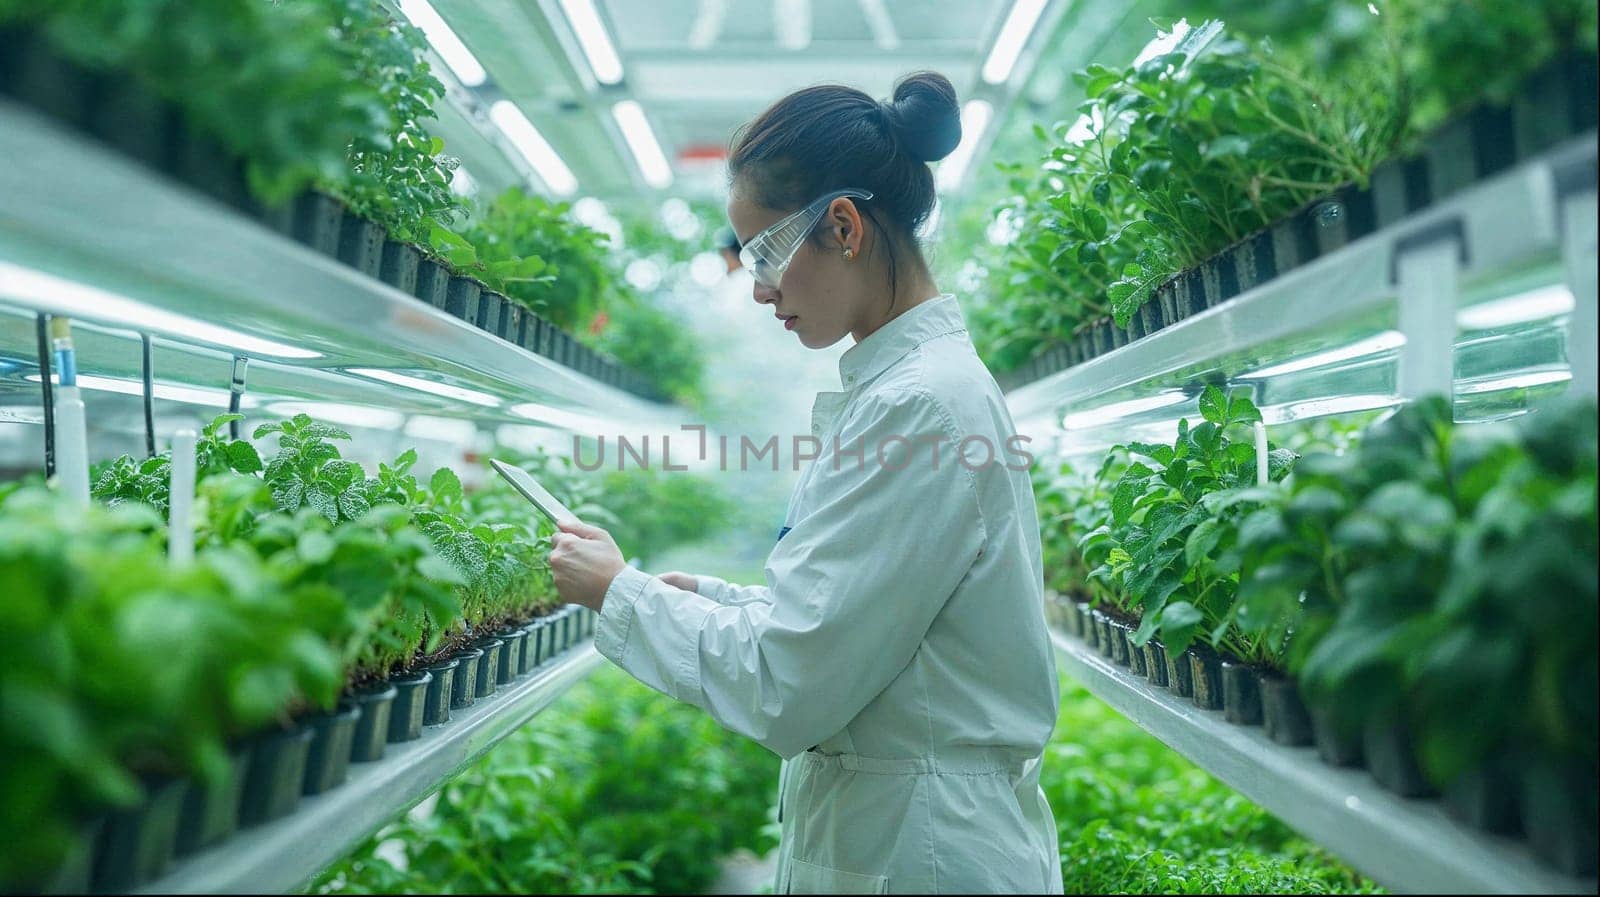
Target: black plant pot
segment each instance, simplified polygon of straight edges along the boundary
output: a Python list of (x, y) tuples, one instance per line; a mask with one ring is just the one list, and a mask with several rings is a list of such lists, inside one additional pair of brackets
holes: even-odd
[(1073, 600), (1057, 594), (1053, 605), (1059, 618), (1060, 628), (1069, 635), (1081, 638), (1082, 634), (1081, 618), (1077, 611), (1077, 604)]
[(1144, 336), (1153, 334), (1161, 330), (1165, 325), (1164, 317), (1161, 307), (1157, 298), (1153, 296), (1150, 300), (1146, 301), (1138, 310), (1136, 316)]
[(1473, 134), (1467, 116), (1462, 116), (1448, 122), (1427, 137), (1424, 151), (1430, 177), (1429, 192), (1434, 201), (1443, 200), (1476, 181), (1476, 165), (1473, 156)]
[(303, 793), (307, 795), (319, 794), (338, 786), (347, 779), (356, 725), (361, 715), (361, 708), (353, 702), (343, 702), (335, 710), (306, 721), (314, 734), (307, 753), (303, 786)]
[(1237, 725), (1260, 725), (1263, 717), (1262, 699), (1256, 672), (1242, 663), (1224, 660), (1221, 665), (1224, 719), (1228, 722)]
[(537, 664), (537, 655), (534, 636), (534, 629), (531, 623), (521, 627), (521, 641), (517, 671), (519, 677), (527, 674), (533, 670)]
[(1165, 662), (1167, 677), (1167, 686), (1175, 696), (1193, 698), (1193, 671), (1190, 663), (1189, 656), (1186, 652), (1175, 652), (1167, 648), (1165, 652)]
[(314, 733), (310, 726), (301, 725), (289, 730), (274, 730), (257, 738), (245, 779), (240, 809), (240, 826), (255, 825), (286, 816), (298, 807), (302, 793), (309, 749)]
[(538, 321), (537, 345), (536, 351), (539, 356), (555, 360), (557, 351), (557, 340), (561, 331), (553, 323), (541, 317)]
[(1499, 834), (1514, 835), (1522, 830), (1521, 805), (1521, 772), (1502, 749), (1488, 755), (1478, 767), (1466, 771), (1442, 788), (1444, 805), (1452, 816), (1472, 827)]
[(1237, 292), (1243, 293), (1269, 281), (1278, 275), (1273, 249), (1273, 240), (1269, 230), (1263, 230), (1247, 238), (1232, 248), (1233, 264)]
[(470, 323), (476, 323), (482, 289), (481, 284), (471, 278), (460, 276), (455, 276), (450, 279), (444, 310), (449, 314)]
[(388, 238), (383, 245), (378, 276), (383, 282), (409, 295), (415, 295), (419, 265), (421, 258), (419, 250), (409, 244)]
[(352, 698), (361, 711), (354, 733), (351, 758), (355, 762), (370, 762), (380, 760), (383, 756), (388, 738), (389, 722), (397, 690), (386, 682), (356, 692)]
[(93, 861), (93, 887), (96, 892), (124, 892), (159, 877), (167, 871), (174, 854), (178, 827), (189, 779), (185, 778), (169, 778), (145, 782), (145, 798), (133, 808), (108, 812), (101, 827)]
[(1340, 767), (1361, 765), (1364, 759), (1362, 740), (1359, 727), (1348, 725), (1326, 707), (1310, 706), (1309, 710), (1315, 742), (1319, 756), (1327, 764)]
[(1112, 619), (1109, 623), (1109, 629), (1111, 641), (1111, 659), (1114, 664), (1125, 667), (1130, 665), (1128, 638), (1128, 627), (1122, 622)]
[(268, 211), (268, 222), (276, 229), (285, 232), (295, 240), (326, 256), (338, 258), (344, 208), (340, 202), (332, 196), (314, 191), (308, 191), (298, 195), (288, 207)]
[(495, 694), (498, 681), (498, 673), (505, 644), (500, 638), (488, 637), (474, 643), (475, 647), (481, 648), (484, 653), (478, 665), (475, 690), (478, 698), (485, 698)]
[(1414, 157), (1387, 161), (1376, 168), (1370, 179), (1375, 229), (1385, 228), (1426, 207), (1431, 199), (1427, 159)]
[(185, 796), (176, 839), (176, 854), (182, 856), (225, 840), (237, 830), (244, 782), (251, 761), (252, 743), (245, 742), (230, 748), (224, 777), (220, 781), (192, 780)]
[(1160, 687), (1167, 687), (1169, 683), (1165, 648), (1160, 642), (1153, 638), (1146, 642), (1142, 649), (1145, 658), (1146, 674), (1152, 685)]
[(1134, 675), (1143, 678), (1148, 678), (1149, 672), (1147, 657), (1143, 645), (1135, 644), (1134, 639), (1135, 629), (1130, 626), (1124, 628), (1124, 636), (1126, 640), (1130, 672)]
[(1274, 742), (1289, 746), (1301, 746), (1313, 743), (1313, 731), (1309, 714), (1292, 679), (1269, 672), (1262, 672), (1258, 677), (1258, 685), (1261, 696), (1263, 723), (1266, 735)]
[[(1342, 247), (1352, 240), (1350, 222), (1353, 212), (1342, 190), (1312, 204), (1309, 214), (1317, 241), (1319, 255), (1328, 254)], [(1366, 197), (1367, 208), (1370, 213), (1371, 198), (1369, 193)]]
[(1112, 326), (1110, 320), (1103, 320), (1092, 323), (1088, 330), (1091, 350), (1090, 354), (1091, 358), (1100, 357), (1113, 349), (1112, 335)]
[(572, 645), (575, 639), (575, 633), (573, 625), (572, 614), (573, 607), (569, 604), (558, 611), (556, 620), (557, 632), (557, 653), (563, 653)]
[(1102, 611), (1095, 609), (1092, 613), (1092, 620), (1095, 633), (1094, 646), (1100, 655), (1107, 659), (1111, 659), (1113, 655), (1112, 640), (1112, 633), (1109, 620)]
[(1194, 316), (1205, 310), (1208, 306), (1204, 278), (1198, 269), (1190, 269), (1179, 274), (1174, 281), (1174, 296), (1180, 319)]
[(346, 214), (341, 225), (338, 256), (341, 261), (371, 277), (377, 278), (380, 274), (386, 237), (386, 229), (375, 223), (361, 218), (354, 214)]
[(1080, 364), (1091, 360), (1097, 355), (1092, 335), (1088, 330), (1077, 333), (1074, 337), (1073, 342), (1076, 347)]
[(499, 335), (504, 299), (503, 295), (487, 288), (483, 288), (480, 293), (477, 313), (474, 323), (482, 330), (490, 334)]
[(1532, 763), (1523, 769), (1524, 828), (1534, 852), (1556, 869), (1573, 876), (1592, 876), (1596, 874), (1597, 817), (1596, 798), (1597, 792), (1596, 771), (1592, 764), (1579, 761)]
[(1203, 262), (1199, 268), (1208, 308), (1217, 306), (1237, 295), (1240, 289), (1234, 254), (1231, 248), (1215, 255)]
[(425, 670), (393, 676), (389, 681), (397, 692), (390, 715), (387, 739), (390, 744), (411, 741), (421, 737), (427, 693), (433, 677)]
[(446, 310), (451, 276), (447, 267), (439, 260), (423, 258), (418, 261), (416, 276), (414, 295), (424, 303), (440, 310)]
[(1186, 315), (1179, 305), (1177, 293), (1177, 278), (1171, 278), (1156, 289), (1150, 304), (1158, 308), (1162, 321), (1162, 327), (1171, 327), (1180, 322)]
[(1079, 622), (1080, 636), (1091, 649), (1098, 650), (1098, 632), (1092, 607), (1088, 602), (1082, 602), (1075, 607), (1080, 619)]
[(1318, 254), (1318, 245), (1309, 210), (1301, 209), (1276, 223), (1269, 229), (1277, 274), (1282, 275), (1315, 259)]
[(514, 682), (520, 668), (522, 649), (526, 639), (526, 633), (518, 627), (500, 632), (498, 636), (504, 644), (496, 679), (498, 685), (508, 685)]
[(1436, 795), (1436, 790), (1423, 774), (1417, 761), (1414, 739), (1406, 722), (1395, 714), (1378, 714), (1369, 719), (1363, 729), (1363, 751), (1369, 773), (1386, 789), (1402, 797), (1426, 797)]
[(423, 724), (427, 726), (440, 725), (449, 721), (456, 676), (461, 665), (460, 657), (452, 657), (430, 665), (425, 669), (433, 676), (426, 693), (424, 704)]
[(1115, 322), (1111, 321), (1108, 325), (1111, 329), (1110, 336), (1112, 349), (1120, 348), (1126, 345), (1129, 340), (1129, 335), (1126, 329), (1116, 326)]
[(182, 173), (173, 170), (181, 123), (174, 107), (163, 100), (140, 79), (122, 74), (95, 77), (89, 100), (88, 126), (92, 134), (124, 154), (157, 171), (170, 172), (181, 177)]
[(548, 621), (541, 617), (529, 624), (529, 638), (525, 651), (525, 662), (529, 663), (531, 668), (536, 668), (547, 660), (550, 654), (547, 642), (549, 635)]
[(1580, 53), (1560, 56), (1536, 72), (1527, 82), (1512, 105), (1516, 158), (1521, 160), (1530, 158), (1556, 146), (1568, 138), (1594, 128), (1596, 121), (1596, 98), (1600, 93), (1600, 80), (1597, 76), (1596, 57)]
[(254, 214), (259, 212), (249, 190), (243, 161), (220, 141), (197, 127), (191, 119), (180, 123), (172, 156), (172, 176), (231, 208)]
[(478, 672), (486, 653), (480, 648), (470, 646), (461, 649), (453, 655), (461, 663), (455, 673), (451, 694), (451, 710), (462, 710), (476, 703)]
[(85, 128), (90, 124), (93, 110), (91, 102), (94, 80), (90, 71), (58, 55), (41, 29), (7, 29), (4, 41), (0, 46), (6, 52), (0, 55), (5, 77), (0, 79), (0, 92), (9, 95), (59, 121), (74, 127)]
[(1206, 710), (1219, 710), (1223, 708), (1223, 697), (1221, 679), (1221, 660), (1214, 650), (1202, 645), (1193, 645), (1185, 652), (1189, 662), (1193, 692), (1192, 699), (1195, 705)]
[(1476, 179), (1481, 180), (1503, 172), (1516, 163), (1516, 145), (1513, 113), (1510, 107), (1483, 103), (1468, 113), (1468, 128), (1472, 143)]
[(521, 346), (523, 338), (524, 310), (508, 300), (502, 302), (501, 327), (498, 335), (503, 339), (515, 345)]
[[(37, 892), (48, 895), (85, 894), (91, 890), (98, 842), (105, 823), (105, 816), (101, 815), (88, 820), (75, 828), (59, 862), (37, 884), (24, 880), (16, 890), (18, 893)], [(4, 49), (3, 41), (4, 33), (0, 30), (0, 50)]]

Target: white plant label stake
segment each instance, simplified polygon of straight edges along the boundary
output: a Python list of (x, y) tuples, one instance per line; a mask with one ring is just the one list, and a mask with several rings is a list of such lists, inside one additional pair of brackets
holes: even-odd
[(196, 431), (183, 428), (175, 433), (172, 440), (172, 458), (170, 466), (169, 560), (175, 567), (190, 564), (194, 557), (194, 534), (193, 505), (196, 483)]
[(1269, 482), (1269, 467), (1268, 444), (1266, 428), (1263, 422), (1258, 421), (1253, 424), (1254, 429), (1258, 486), (1266, 486)]

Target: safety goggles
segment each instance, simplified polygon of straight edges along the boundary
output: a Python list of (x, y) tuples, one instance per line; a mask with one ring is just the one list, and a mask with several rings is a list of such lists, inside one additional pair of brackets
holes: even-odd
[(869, 200), (874, 196), (869, 190), (846, 189), (829, 193), (759, 233), (743, 246), (740, 252), (741, 263), (749, 270), (758, 282), (772, 289), (777, 289), (783, 276), (800, 246), (816, 225), (832, 202), (841, 197)]

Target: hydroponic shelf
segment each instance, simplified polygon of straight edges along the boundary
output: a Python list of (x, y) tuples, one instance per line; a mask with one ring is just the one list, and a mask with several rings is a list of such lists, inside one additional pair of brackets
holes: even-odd
[(1597, 881), (1568, 877), (1546, 867), (1521, 843), (1469, 829), (1446, 815), (1439, 801), (1405, 799), (1385, 791), (1363, 770), (1332, 767), (1322, 763), (1313, 747), (1292, 748), (1273, 743), (1260, 728), (1225, 723), (1222, 711), (1208, 711), (1113, 664), (1081, 640), (1051, 632), (1065, 672), (1145, 731), (1390, 890), (1408, 893), (1596, 893)]
[[(593, 433), (606, 429), (644, 433), (673, 424), (670, 407), (648, 402), (495, 337), (269, 229), (11, 101), (0, 101), (0, 197), (0, 306), (14, 312), (0, 318), (0, 358), (28, 365), (35, 357), (27, 312), (48, 312), (103, 325), (103, 336), (126, 341), (137, 358), (140, 330), (157, 338), (156, 378), (174, 385), (226, 390), (233, 354), (250, 357), (250, 393), (273, 397), (341, 400), (455, 418), (529, 424)], [(97, 359), (79, 346), (82, 370), (96, 371)]]
[(347, 781), (324, 794), (303, 798), (297, 810), (282, 819), (240, 831), (218, 846), (181, 859), (167, 875), (140, 888), (136, 893), (284, 893), (298, 890), (397, 815), (410, 808), (524, 724), (604, 662), (592, 644), (583, 644), (525, 679), (504, 686), (468, 708), (454, 711), (448, 725), (425, 728), (417, 741), (387, 744), (383, 760), (351, 765)]
[(1204, 384), (1250, 386), (1268, 424), (1333, 414), (1390, 407), (1427, 392), (1454, 391), (1459, 420), (1487, 419), (1519, 411), (1543, 392), (1571, 388), (1593, 393), (1595, 357), (1595, 196), (1596, 136), (1593, 131), (1220, 304), (1105, 354), (1009, 391), (1008, 404), (1022, 432), (1054, 440), (1053, 450), (1070, 455), (1092, 454), (1120, 442), (1168, 432), (1178, 417), (1192, 413)]

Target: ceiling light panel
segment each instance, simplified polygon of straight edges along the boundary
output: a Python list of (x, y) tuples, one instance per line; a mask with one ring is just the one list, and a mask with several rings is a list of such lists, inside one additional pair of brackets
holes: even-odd
[(466, 87), (478, 87), (487, 81), (487, 73), (481, 64), (427, 0), (400, 0), (399, 5), (401, 11), (415, 26), (421, 30), (434, 50), (444, 61), (459, 81)]
[(623, 66), (615, 45), (601, 18), (593, 0), (559, 0), (562, 10), (597, 81), (607, 85), (620, 83), (624, 76)]
[(508, 100), (499, 100), (490, 107), (490, 118), (534, 170), (552, 192), (560, 196), (569, 196), (577, 191), (578, 183), (571, 170), (541, 134), (515, 104)]
[(992, 84), (1003, 84), (1009, 79), (1022, 53), (1030, 39), (1048, 0), (1014, 0), (981, 71), (982, 80)]
[(612, 109), (613, 117), (622, 133), (646, 183), (657, 190), (671, 185), (673, 178), (671, 167), (651, 126), (640, 104), (633, 100), (624, 100), (615, 104)]

